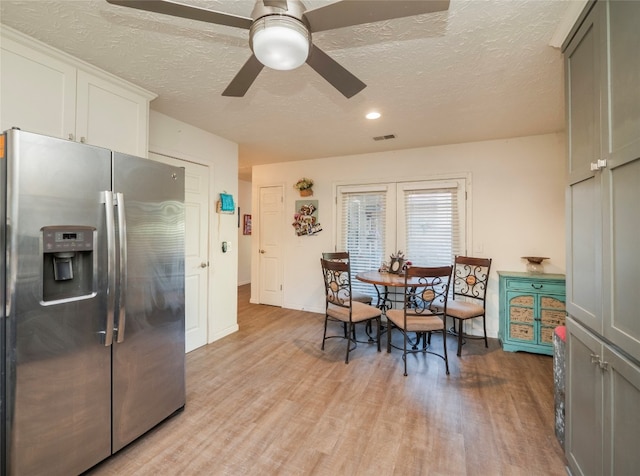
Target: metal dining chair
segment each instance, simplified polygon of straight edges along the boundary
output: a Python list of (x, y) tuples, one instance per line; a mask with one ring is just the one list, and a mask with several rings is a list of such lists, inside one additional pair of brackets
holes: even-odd
[[(405, 273), (404, 304), (402, 309), (390, 309), (385, 312), (389, 326), (387, 332), (387, 352), (391, 352), (392, 344), (392, 333), (395, 328), (403, 334), (403, 349), (404, 375), (407, 376), (407, 354), (421, 353), (437, 355), (445, 361), (446, 375), (449, 371), (446, 338), (447, 334), (445, 317), (447, 310), (448, 293), (452, 270), (452, 265), (443, 267), (408, 267)], [(431, 350), (431, 335), (434, 331), (442, 334), (443, 350), (442, 355)], [(418, 337), (413, 343), (408, 334), (415, 332), (422, 340), (422, 346), (418, 346)]]
[[(486, 295), (492, 259), (488, 258), (478, 258), (463, 256), (455, 256), (454, 267), (452, 281), (452, 297), (449, 301), (446, 311), (446, 317), (453, 318), (452, 333), (456, 335), (458, 340), (457, 356), (461, 356), (462, 347), (466, 339), (483, 339), (488, 349), (488, 343), (486, 325)], [(483, 336), (477, 336), (466, 334), (463, 327), (464, 322), (476, 318), (482, 318)]]
[[(378, 353), (381, 349), (380, 344), (381, 310), (376, 307), (352, 299), (350, 263), (346, 262), (321, 259), (321, 264), (323, 275), (325, 291), (325, 317), (322, 350), (324, 350), (326, 340), (332, 338), (343, 338), (347, 340), (347, 345), (345, 363), (349, 364), (349, 353), (358, 346), (355, 338), (354, 325), (361, 322), (376, 322), (377, 326), (376, 338)], [(332, 321), (343, 323), (346, 327), (343, 335), (327, 335), (328, 323)]]

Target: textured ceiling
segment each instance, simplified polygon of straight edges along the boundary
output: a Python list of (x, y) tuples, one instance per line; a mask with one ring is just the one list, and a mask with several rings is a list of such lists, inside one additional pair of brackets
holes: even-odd
[[(249, 178), (251, 165), (539, 134), (564, 130), (561, 51), (548, 45), (570, 2), (559, 0), (451, 0), (449, 11), (315, 33), (313, 42), (368, 85), (364, 91), (347, 100), (307, 65), (287, 72), (264, 69), (244, 98), (221, 97), (222, 92), (250, 55), (247, 30), (210, 24), (114, 6), (103, 0), (23, 1), (1, 0), (0, 22), (158, 94), (150, 106), (155, 110), (240, 144), (240, 178)], [(185, 3), (249, 17), (255, 3), (251, 0), (180, 0)], [(381, 111), (382, 119), (366, 122), (363, 114), (373, 109)], [(309, 9), (331, 2), (323, 0), (304, 0)], [(374, 142), (373, 137), (395, 133), (397, 139)]]

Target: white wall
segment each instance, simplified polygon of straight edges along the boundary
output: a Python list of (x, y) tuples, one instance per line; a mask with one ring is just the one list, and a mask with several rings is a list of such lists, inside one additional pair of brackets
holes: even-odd
[[(238, 193), (238, 148), (237, 144), (194, 127), (152, 110), (150, 114), (149, 147), (150, 151), (209, 166), (210, 197), (209, 260), (211, 264), (209, 268), (208, 334), (207, 341), (212, 342), (238, 330), (237, 317), (237, 277), (238, 247), (233, 245), (237, 242), (237, 214), (230, 215), (215, 213), (215, 203), (221, 192), (231, 193), (237, 201)], [(221, 253), (221, 241), (229, 241), (232, 245), (227, 253)]]
[[(564, 189), (565, 185), (565, 136), (561, 133), (545, 135), (349, 156), (257, 166), (252, 169), (253, 193), (253, 256), (257, 256), (259, 222), (258, 191), (261, 186), (283, 184), (285, 191), (285, 213), (283, 239), (283, 307), (324, 313), (323, 287), (319, 262), (320, 253), (333, 249), (335, 241), (335, 185), (344, 182), (421, 180), (448, 174), (469, 174), (471, 183), (470, 191), (471, 207), (468, 217), (467, 254), (494, 259), (489, 287), (487, 326), (489, 335), (496, 337), (498, 330), (498, 282), (496, 271), (525, 271), (526, 262), (520, 257), (530, 255), (551, 257), (545, 264), (545, 272), (565, 273)], [(324, 230), (317, 235), (297, 237), (292, 226), (295, 201), (299, 196), (293, 185), (303, 175), (315, 181), (313, 198), (319, 200), (319, 220)], [(258, 302), (258, 267), (255, 259), (252, 265), (252, 302)]]
[(241, 210), (240, 215), (240, 226), (238, 230), (238, 285), (243, 285), (251, 282), (251, 235), (243, 235), (243, 223), (244, 215), (252, 215), (252, 186), (251, 182), (239, 180), (238, 183), (238, 204)]

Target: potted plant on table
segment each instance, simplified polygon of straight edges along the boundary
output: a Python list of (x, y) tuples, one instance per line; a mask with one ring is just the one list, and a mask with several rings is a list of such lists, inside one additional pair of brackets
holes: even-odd
[(299, 190), (301, 196), (312, 196), (313, 192), (312, 188), (314, 184), (313, 180), (305, 177), (297, 181), (294, 187)]

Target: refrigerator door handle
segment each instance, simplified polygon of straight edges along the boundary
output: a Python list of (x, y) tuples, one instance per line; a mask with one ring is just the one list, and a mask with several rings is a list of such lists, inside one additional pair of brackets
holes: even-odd
[(115, 232), (114, 209), (114, 200), (112, 191), (104, 191), (105, 214), (107, 241), (107, 315), (105, 331), (105, 346), (111, 346), (113, 343), (113, 337), (115, 310), (115, 299), (116, 277), (115, 266), (116, 268), (115, 251)]
[(124, 342), (126, 318), (126, 298), (127, 276), (127, 258), (126, 225), (125, 202), (123, 193), (116, 193), (116, 202), (118, 210), (118, 230), (120, 270), (119, 303), (118, 316), (117, 343)]

